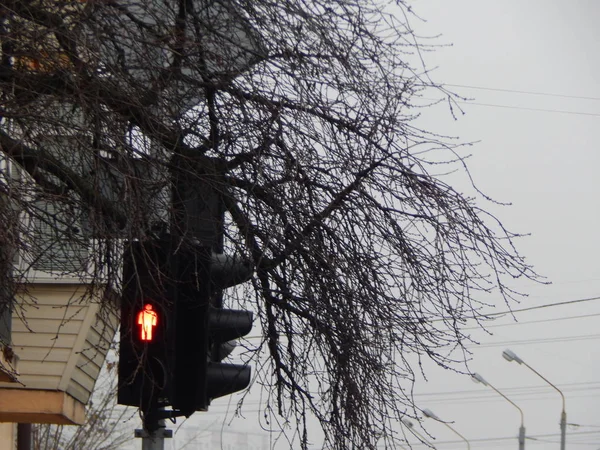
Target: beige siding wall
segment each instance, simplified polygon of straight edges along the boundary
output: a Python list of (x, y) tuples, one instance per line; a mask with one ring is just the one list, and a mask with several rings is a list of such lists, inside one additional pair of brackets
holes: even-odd
[[(100, 314), (97, 310), (88, 332), (85, 336), (85, 340), (80, 350), (74, 370), (70, 376), (69, 384), (66, 390), (71, 395), (84, 403), (86, 403), (98, 377), (105, 358), (116, 332), (118, 324), (118, 317), (113, 309), (112, 314)], [(85, 395), (87, 397), (84, 402)]]
[(86, 405), (117, 327), (117, 316), (115, 311), (100, 308), (99, 296), (92, 297), (86, 296), (87, 286), (81, 285), (49, 284), (34, 284), (29, 286), (28, 294), (23, 294), (18, 301), (19, 307), (13, 314), (13, 329), (12, 334), (13, 348), (20, 360), (18, 366), (20, 386), (13, 383), (0, 383), (0, 387), (61, 390), (66, 392)]
[(0, 450), (16, 450), (16, 429), (17, 425), (10, 423), (0, 423)]

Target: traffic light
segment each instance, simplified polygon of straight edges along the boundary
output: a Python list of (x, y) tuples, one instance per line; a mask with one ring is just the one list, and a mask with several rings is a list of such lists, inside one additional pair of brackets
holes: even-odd
[(138, 407), (146, 414), (168, 404), (171, 357), (172, 352), (170, 336), (172, 332), (172, 306), (168, 273), (168, 242), (158, 241), (128, 243), (124, 255), (123, 278), (124, 282), (121, 303), (120, 344), (118, 375), (118, 403)]
[(180, 245), (168, 238), (144, 243), (130, 241), (124, 255), (124, 284), (121, 302), (121, 320), (119, 366), (118, 404), (140, 407), (145, 417), (154, 417), (160, 408), (172, 406), (173, 411), (165, 411), (165, 416), (191, 415), (196, 411), (207, 410), (211, 400), (246, 388), (250, 382), (251, 369), (247, 366), (222, 362), (236, 345), (232, 341), (250, 333), (252, 326), (252, 312), (222, 308), (222, 294), (224, 289), (246, 281), (252, 274), (252, 267), (234, 258), (214, 254), (209, 247)]
[(186, 416), (200, 410), (207, 410), (211, 400), (246, 388), (250, 382), (250, 368), (246, 366), (219, 362), (230, 353), (232, 346), (230, 342), (249, 333), (252, 327), (252, 313), (247, 311), (223, 309), (221, 303), (222, 289), (247, 281), (252, 272), (250, 266), (231, 258), (213, 254), (209, 247), (200, 247), (190, 252), (180, 251), (179, 256), (175, 258), (174, 268), (178, 282), (175, 303), (175, 356), (172, 402), (173, 409)]

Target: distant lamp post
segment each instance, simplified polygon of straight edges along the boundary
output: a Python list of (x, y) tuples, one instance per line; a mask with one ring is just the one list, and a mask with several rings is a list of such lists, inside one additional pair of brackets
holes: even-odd
[[(379, 448), (378, 442), (384, 435), (384, 433), (382, 431), (381, 433), (377, 433), (377, 436), (376, 447)], [(399, 444), (394, 444), (397, 445), (400, 449), (407, 450), (405, 447)], [(404, 421), (404, 419), (401, 420)]]
[(420, 433), (414, 428), (414, 424), (409, 419), (403, 418), (402, 417), (401, 421), (405, 426), (411, 430), (411, 432), (415, 434), (421, 441), (429, 446), (433, 449), (436, 449), (436, 447)]
[(522, 409), (512, 401), (496, 388), (485, 380), (482, 376), (474, 372), (471, 377), (474, 382), (482, 384), (491, 388), (511, 404), (518, 409), (521, 417), (521, 425), (519, 429), (519, 435), (518, 440), (519, 446), (519, 450), (524, 450), (525, 446), (525, 438), (524, 415)]
[(425, 416), (425, 417), (433, 419), (445, 425), (446, 426), (463, 440), (464, 440), (467, 445), (468, 450), (470, 450), (470, 444), (468, 440), (461, 434), (452, 427), (446, 422), (442, 420), (430, 410), (428, 409), (423, 409), (422, 412)]
[(561, 438), (561, 450), (565, 450), (566, 436), (566, 420), (567, 420), (565, 404), (565, 397), (561, 390), (552, 383), (542, 375), (521, 359), (512, 351), (508, 349), (503, 351), (502, 355), (508, 362), (514, 361), (528, 368), (545, 381), (557, 391), (558, 391), (561, 396), (562, 400), (562, 409), (560, 422)]

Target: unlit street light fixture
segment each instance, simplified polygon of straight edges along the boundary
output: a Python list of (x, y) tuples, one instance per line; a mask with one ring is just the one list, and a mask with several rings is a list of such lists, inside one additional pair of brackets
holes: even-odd
[(514, 361), (528, 368), (545, 381), (556, 390), (558, 391), (561, 396), (562, 400), (562, 409), (560, 422), (561, 438), (561, 450), (565, 450), (566, 436), (566, 418), (565, 397), (561, 390), (552, 383), (542, 375), (521, 359), (513, 352), (508, 349), (503, 351), (502, 355), (508, 362)]
[(525, 446), (525, 438), (524, 415), (522, 409), (496, 388), (485, 380), (482, 376), (474, 372), (471, 377), (474, 382), (480, 383), (493, 389), (497, 393), (518, 409), (521, 417), (521, 425), (519, 429), (519, 435), (518, 440), (519, 446), (519, 450), (524, 450)]
[(422, 412), (425, 416), (425, 417), (433, 419), (445, 425), (453, 432), (466, 442), (468, 450), (470, 450), (470, 444), (468, 440), (461, 434), (452, 427), (446, 422), (442, 420), (430, 410), (428, 409), (423, 409)]
[[(377, 436), (376, 447), (379, 448), (379, 446), (378, 442), (384, 435), (384, 433), (382, 432), (378, 433), (375, 435)], [(397, 445), (400, 449), (407, 450), (405, 447), (399, 444), (394, 444)], [(401, 420), (404, 421), (404, 419)], [(384, 447), (387, 448), (387, 447), (388, 446)]]
[(401, 421), (406, 427), (410, 429), (410, 431), (416, 435), (421, 441), (429, 446), (433, 449), (436, 449), (436, 447), (420, 433), (414, 428), (414, 424), (410, 420), (406, 418), (402, 418)]

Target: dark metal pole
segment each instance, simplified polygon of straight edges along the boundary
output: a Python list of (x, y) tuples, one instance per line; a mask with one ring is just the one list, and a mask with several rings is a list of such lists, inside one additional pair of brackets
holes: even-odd
[(151, 433), (147, 433), (146, 435), (142, 437), (142, 450), (164, 450), (164, 442), (165, 420), (161, 418), (158, 423), (159, 428)]
[(563, 410), (561, 414), (560, 428), (561, 430), (561, 450), (565, 450), (566, 440), (566, 422), (567, 416), (566, 418), (566, 413), (563, 405)]
[(521, 427), (519, 429), (519, 450), (524, 450), (525, 446), (525, 428), (522, 424)]
[(17, 450), (31, 450), (32, 446), (32, 423), (19, 423), (17, 426)]
[(164, 438), (172, 438), (173, 434), (172, 430), (166, 428), (165, 419), (164, 420), (165, 415), (170, 413), (163, 408), (159, 407), (151, 410), (144, 417), (144, 429), (135, 429), (135, 438), (142, 438), (142, 450), (164, 450)]

